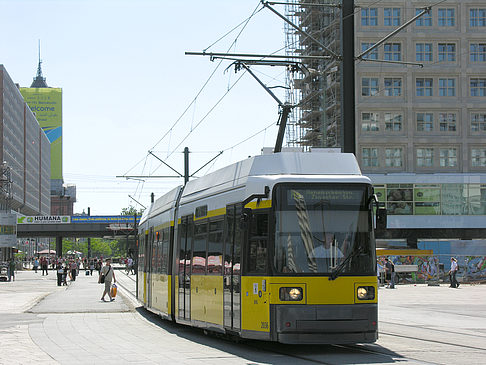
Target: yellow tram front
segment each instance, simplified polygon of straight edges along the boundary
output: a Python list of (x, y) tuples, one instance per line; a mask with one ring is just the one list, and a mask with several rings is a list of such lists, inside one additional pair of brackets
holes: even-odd
[[(373, 230), (373, 197), (371, 185), (364, 183), (277, 183), (272, 190), (271, 207), (253, 202), (242, 209), (239, 227), (235, 227), (233, 238), (238, 241), (238, 229), (242, 230), (242, 240), (245, 244), (243, 261), (244, 267), (241, 276), (241, 327), (240, 336), (289, 343), (367, 343), (377, 341), (377, 288), (375, 244)], [(225, 287), (231, 286), (231, 278), (225, 278)]]

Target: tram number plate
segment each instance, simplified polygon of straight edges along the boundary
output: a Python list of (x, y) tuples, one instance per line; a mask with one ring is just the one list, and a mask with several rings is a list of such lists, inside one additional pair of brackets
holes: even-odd
[(268, 329), (269, 327), (268, 322), (261, 322), (261, 328), (264, 329)]

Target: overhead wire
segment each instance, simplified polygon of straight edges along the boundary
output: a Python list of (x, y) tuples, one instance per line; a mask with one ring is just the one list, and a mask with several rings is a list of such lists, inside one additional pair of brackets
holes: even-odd
[[(166, 161), (182, 144), (193, 132), (197, 128), (221, 102), (224, 98), (229, 92), (239, 81), (243, 77), (246, 72), (244, 72), (232, 85), (228, 87), (226, 91), (221, 98), (216, 101), (216, 102), (195, 126), (191, 128), (189, 132), (184, 136), (180, 142), (172, 151), (167, 154), (164, 161)], [(245, 29), (249, 22), (257, 13), (261, 11), (263, 7), (259, 9), (260, 2), (253, 11), (251, 16), (247, 18), (244, 22), (239, 23), (244, 25), (231, 44), (227, 52), (234, 46)], [(211, 74), (211, 78), (224, 60), (220, 60), (218, 64), (214, 70)], [(202, 91), (202, 88), (190, 104), (192, 105), (196, 100)], [(160, 163), (151, 173), (153, 173), (164, 164)], [(156, 143), (153, 148), (155, 148), (163, 139), (167, 134)], [(218, 42), (214, 42), (210, 47), (217, 43)], [(210, 81), (208, 79), (204, 86)], [(183, 117), (181, 116), (178, 121)], [(187, 111), (187, 107), (184, 113)], [(173, 128), (171, 126), (171, 131)], [(205, 48), (208, 49), (209, 47)]]
[[(223, 60), (220, 60), (196, 95), (189, 104), (183, 112), (174, 123), (171, 127), (155, 144), (150, 150), (152, 150), (170, 133), (188, 111), (190, 107), (194, 104), (208, 84), (216, 72), (219, 68)], [(244, 23), (243, 27), (238, 34), (229, 47), (227, 53), (231, 49), (238, 39), (249, 22), (261, 9), (259, 11), (260, 3), (253, 11), (251, 15), (246, 20), (242, 22), (239, 26)], [(229, 34), (229, 33), (219, 39), (208, 47), (206, 49), (211, 47)]]

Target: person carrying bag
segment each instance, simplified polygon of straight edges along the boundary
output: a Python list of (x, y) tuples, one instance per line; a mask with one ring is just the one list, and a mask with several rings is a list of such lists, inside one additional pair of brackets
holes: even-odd
[(111, 301), (116, 300), (112, 297), (111, 292), (111, 285), (113, 280), (115, 284), (116, 283), (116, 279), (114, 271), (111, 266), (111, 259), (106, 259), (106, 265), (101, 268), (99, 279), (99, 283), (103, 283), (105, 284), (105, 288), (103, 294), (101, 298), (102, 301), (105, 301), (105, 296), (107, 293)]

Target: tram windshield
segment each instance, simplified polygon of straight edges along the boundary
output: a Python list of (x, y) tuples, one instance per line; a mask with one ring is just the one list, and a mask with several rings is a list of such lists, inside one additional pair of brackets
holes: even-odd
[(374, 275), (376, 271), (376, 255), (372, 235), (372, 222), (369, 201), (369, 191), (367, 185), (335, 184), (298, 184), (290, 186), (286, 185), (280, 185), (276, 187), (276, 219), (274, 268), (277, 273), (307, 274)]

